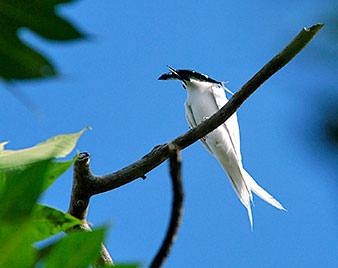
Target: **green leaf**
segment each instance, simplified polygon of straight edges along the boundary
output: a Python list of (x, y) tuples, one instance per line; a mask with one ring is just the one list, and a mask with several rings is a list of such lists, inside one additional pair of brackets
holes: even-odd
[(11, 221), (18, 219), (22, 219), (29, 216), (36, 202), (42, 191), (45, 184), (46, 174), (50, 160), (46, 160), (34, 164), (23, 170), (14, 170), (3, 175), (1, 179), (5, 181), (0, 194), (0, 220)]
[(60, 135), (51, 138), (41, 143), (29, 148), (20, 150), (0, 150), (0, 169), (16, 168), (31, 164), (40, 161), (53, 158), (59, 158), (64, 157), (70, 153), (74, 148), (79, 138), (88, 127), (87, 127), (77, 133)]
[(15, 25), (19, 27), (26, 27), (40, 35), (48, 39), (55, 40), (70, 40), (82, 37), (82, 34), (78, 31), (67, 21), (63, 19), (55, 13), (54, 9), (56, 4), (60, 3), (62, 1), (45, 1), (37, 0), (29, 2), (30, 1), (14, 0), (0, 0), (1, 7), (0, 14), (5, 17), (7, 22), (11, 21)]
[(5, 183), (6, 178), (4, 174), (3, 170), (0, 169), (0, 194), (2, 193)]
[[(49, 163), (48, 167), (44, 176), (45, 176), (44, 183), (42, 189), (42, 193), (46, 190), (53, 184), (55, 180), (59, 177), (76, 161), (77, 157), (77, 156), (72, 159), (73, 160), (59, 162), (57, 161), (53, 161)], [(16, 168), (4, 169), (0, 169), (0, 193), (1, 193), (6, 181), (8, 176), (7, 174), (9, 173), (18, 172), (15, 174), (20, 174), (20, 171), (24, 170), (25, 166), (27, 169), (28, 165), (24, 166), (20, 166)]]
[[(27, 45), (21, 42), (17, 37), (15, 32), (8, 32), (7, 33), (8, 29), (2, 29), (7, 26), (4, 23), (0, 29), (0, 76), (7, 80), (16, 79), (41, 78), (56, 75), (56, 72), (51, 63), (43, 56), (36, 51), (31, 48)], [(0, 24), (3, 22), (0, 18)]]
[(45, 258), (46, 268), (56, 268), (54, 267), (73, 268), (75, 267), (80, 268), (85, 268), (96, 261), (99, 256), (101, 248), (101, 244), (103, 240), (104, 236), (104, 229), (99, 229), (92, 232), (88, 232), (80, 231), (72, 233), (62, 239), (53, 246), (52, 247)]
[(37, 205), (32, 212), (32, 216), (31, 220), (33, 224), (33, 229), (31, 233), (32, 237), (32, 243), (40, 241), (57, 234), (83, 222), (67, 213), (58, 210), (47, 206), (41, 205)]
[(11, 222), (0, 222), (0, 253), (0, 267), (13, 268), (21, 267), (24, 268), (34, 267), (35, 263), (37, 262), (38, 256), (37, 251), (31, 244), (30, 238), (31, 230), (32, 225), (27, 221), (13, 221)]
[(37, 0), (33, 1), (17, 0), (0, 0), (0, 76), (6, 80), (17, 79), (37, 78), (56, 75), (56, 72), (52, 65), (46, 58), (36, 51), (32, 49), (22, 42), (17, 36), (18, 29), (24, 27), (29, 29), (41, 36), (51, 40), (58, 40), (62, 41), (71, 40), (83, 37), (83, 35), (69, 22), (58, 15), (55, 10), (57, 4), (68, 2), (72, 2), (72, 0)]
[[(57, 178), (61, 176), (65, 171), (69, 169), (76, 160), (77, 158), (77, 156), (72, 159), (73, 160), (59, 162), (57, 161), (53, 161), (49, 163), (48, 169), (45, 175), (46, 176), (46, 180), (45, 178), (44, 183), (42, 191), (44, 191), (48, 189), (54, 182)], [(1, 181), (0, 183), (0, 190), (1, 188)], [(1, 177), (1, 173), (0, 175)]]

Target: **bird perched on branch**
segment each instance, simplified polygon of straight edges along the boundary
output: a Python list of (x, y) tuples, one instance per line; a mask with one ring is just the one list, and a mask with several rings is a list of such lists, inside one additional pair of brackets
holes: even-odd
[[(283, 206), (266, 191), (256, 183), (243, 167), (240, 149), (240, 138), (236, 112), (227, 121), (200, 140), (204, 146), (219, 162), (225, 171), (238, 197), (247, 210), (252, 230), (253, 224), (251, 208), (252, 196), (252, 191), (265, 201), (279, 209), (285, 210)], [(190, 70), (177, 70), (169, 66), (170, 72), (166, 73), (159, 77), (159, 80), (180, 80), (187, 92), (187, 97), (185, 105), (186, 118), (190, 128), (194, 128), (210, 117), (225, 105), (228, 101), (225, 94), (225, 90), (231, 93), (224, 85), (224, 82), (219, 82), (203, 74)]]

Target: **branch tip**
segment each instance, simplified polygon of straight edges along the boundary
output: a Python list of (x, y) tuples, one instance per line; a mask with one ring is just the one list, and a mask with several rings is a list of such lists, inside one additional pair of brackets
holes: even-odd
[(83, 152), (78, 154), (78, 158), (77, 158), (76, 162), (81, 162), (88, 161), (89, 163), (90, 159), (90, 154), (86, 152)]
[(318, 31), (326, 24), (324, 23), (318, 23), (314, 25), (312, 25), (308, 30), (305, 26), (304, 29), (304, 30), (309, 31)]

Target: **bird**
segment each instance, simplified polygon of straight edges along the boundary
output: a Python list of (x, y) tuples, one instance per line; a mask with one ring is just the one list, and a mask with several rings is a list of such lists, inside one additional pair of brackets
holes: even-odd
[[(239, 126), (236, 113), (235, 113), (224, 123), (201, 139), (200, 140), (206, 150), (214, 156), (222, 167), (227, 175), (238, 197), (247, 210), (251, 228), (253, 231), (253, 221), (251, 207), (253, 204), (253, 196), (252, 192), (271, 205), (281, 210), (287, 210), (276, 199), (260, 186), (256, 182), (243, 167), (240, 146), (240, 137)], [(228, 100), (224, 91), (232, 92), (225, 87), (225, 82), (220, 82), (215, 80), (204, 74), (192, 70), (182, 69), (176, 69), (168, 65), (170, 72), (160, 75), (159, 80), (180, 80), (187, 93), (187, 98), (185, 102), (185, 113), (188, 124), (191, 129), (195, 128), (210, 117), (225, 105)]]

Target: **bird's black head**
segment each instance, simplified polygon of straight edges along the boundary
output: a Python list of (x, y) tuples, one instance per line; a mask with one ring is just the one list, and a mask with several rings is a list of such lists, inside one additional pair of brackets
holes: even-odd
[(162, 75), (157, 79), (162, 80), (180, 80), (183, 82), (187, 81), (191, 81), (191, 79), (203, 82), (208, 82), (212, 83), (221, 84), (221, 82), (219, 82), (211, 78), (206, 75), (202, 74), (192, 70), (177, 70), (169, 66), (167, 67), (172, 71), (170, 72)]
[(182, 78), (176, 73), (170, 72), (168, 73), (163, 74), (157, 79), (160, 80), (182, 80)]

